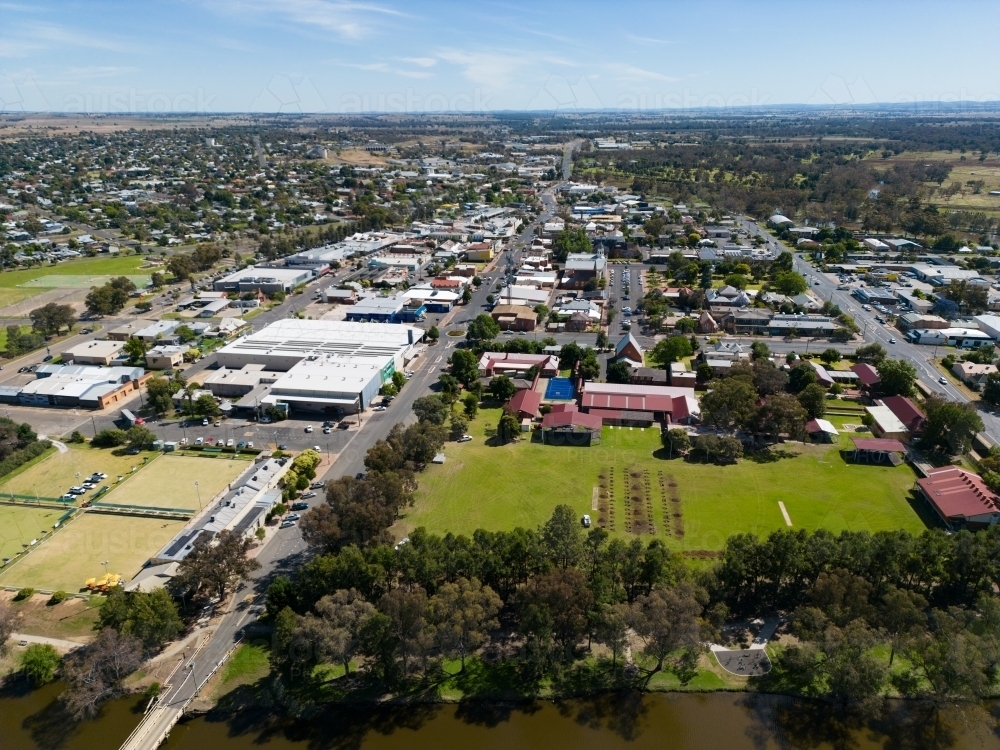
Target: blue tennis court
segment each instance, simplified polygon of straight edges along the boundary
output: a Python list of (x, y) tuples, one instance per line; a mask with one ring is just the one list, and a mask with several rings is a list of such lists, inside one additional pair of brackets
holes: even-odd
[(571, 400), (574, 396), (574, 388), (572, 380), (568, 378), (551, 378), (546, 388), (545, 398), (551, 400)]

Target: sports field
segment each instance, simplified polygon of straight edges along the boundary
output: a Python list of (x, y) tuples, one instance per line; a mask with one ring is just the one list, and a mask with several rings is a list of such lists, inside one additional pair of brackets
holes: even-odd
[(104, 561), (108, 562), (107, 569), (109, 573), (118, 573), (130, 580), (146, 561), (184, 526), (184, 522), (96, 513), (85, 513), (70, 522), (27, 555), (0, 573), (0, 585), (75, 592), (83, 588), (88, 578), (104, 575)]
[(148, 451), (138, 455), (114, 455), (110, 449), (93, 448), (88, 445), (80, 446), (71, 444), (67, 453), (54, 452), (46, 458), (16, 471), (0, 480), (0, 494), (10, 494), (57, 498), (66, 492), (72, 486), (77, 485), (95, 472), (102, 472), (108, 475), (108, 480), (102, 483), (111, 486), (118, 477), (130, 474), (133, 466), (141, 470), (144, 458), (152, 459), (157, 453)]
[(37, 539), (44, 533), (52, 530), (53, 526), (64, 513), (63, 511), (38, 508), (0, 505), (0, 560), (10, 558), (24, 549), (33, 540)]
[(249, 465), (249, 461), (187, 456), (175, 456), (167, 454), (155, 459), (112, 491), (100, 497), (102, 502), (149, 507), (174, 508), (199, 510), (199, 492), (201, 505), (206, 504), (242, 471), (246, 470)]
[(508, 446), (490, 447), (483, 440), (484, 424), (497, 424), (499, 412), (485, 409), (469, 428), (474, 440), (466, 444), (447, 443), (445, 465), (430, 465), (421, 475), (416, 503), (393, 528), (398, 538), (420, 525), (433, 531), (469, 534), (479, 527), (494, 530), (539, 526), (559, 503), (569, 504), (581, 516), (586, 512), (597, 522), (601, 512), (592, 508), (600, 493), (600, 473), (615, 477), (610, 494), (614, 525), (606, 524), (614, 535), (628, 535), (627, 525), (656, 535), (678, 550), (718, 550), (728, 536), (745, 531), (762, 535), (788, 527), (778, 502), (782, 502), (794, 529), (865, 530), (904, 529), (918, 534), (925, 526), (907, 499), (915, 478), (911, 468), (846, 464), (838, 451), (851, 445), (845, 433), (839, 445), (777, 445), (780, 456), (766, 463), (743, 458), (737, 465), (721, 467), (666, 459), (660, 446), (658, 429), (603, 428), (601, 444), (590, 448), (547, 446), (524, 439)]
[[(35, 295), (47, 288), (61, 287), (85, 289), (92, 285), (104, 283), (103, 281), (96, 282), (92, 279), (109, 278), (114, 276), (125, 275), (134, 278), (147, 278), (138, 273), (138, 269), (147, 262), (143, 256), (134, 255), (120, 257), (86, 258), (64, 262), (56, 265), (10, 271), (0, 272), (0, 307), (11, 305)], [(56, 277), (51, 281), (45, 281), (45, 277)]]

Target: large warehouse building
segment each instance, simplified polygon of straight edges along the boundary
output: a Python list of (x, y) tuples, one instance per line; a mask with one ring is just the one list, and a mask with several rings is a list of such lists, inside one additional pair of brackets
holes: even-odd
[[(258, 332), (242, 338), (219, 350), (217, 356), (219, 367), (240, 371), (250, 364), (261, 367), (259, 385), (250, 390), (237, 404), (243, 408), (258, 408), (272, 405), (282, 409), (316, 411), (328, 414), (356, 413), (368, 407), (386, 381), (412, 357), (414, 345), (421, 340), (424, 332), (417, 328), (395, 324), (290, 319), (275, 322)], [(284, 373), (275, 380), (273, 372)]]

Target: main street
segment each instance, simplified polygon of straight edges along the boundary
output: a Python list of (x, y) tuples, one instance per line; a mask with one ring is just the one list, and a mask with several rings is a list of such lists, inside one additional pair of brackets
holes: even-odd
[[(932, 361), (938, 348), (912, 344), (897, 330), (878, 322), (874, 312), (865, 310), (859, 301), (852, 297), (849, 291), (837, 290), (838, 283), (817, 269), (797, 253), (793, 253), (794, 269), (806, 278), (814, 294), (826, 301), (831, 301), (852, 316), (863, 332), (865, 343), (877, 342), (885, 348), (890, 358), (906, 360), (917, 369), (918, 375), (926, 385), (943, 397), (953, 401), (970, 402), (968, 396), (949, 382), (939, 383), (942, 374)], [(984, 432), (1000, 445), (1000, 418), (992, 412), (984, 409), (976, 402), (978, 412), (984, 423)], [(752, 221), (741, 217), (739, 223), (753, 235), (758, 233), (767, 240), (769, 246), (781, 247), (779, 241), (764, 228)]]

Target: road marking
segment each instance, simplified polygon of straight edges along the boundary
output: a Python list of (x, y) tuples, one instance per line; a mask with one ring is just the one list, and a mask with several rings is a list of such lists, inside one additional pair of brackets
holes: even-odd
[(786, 525), (790, 527), (793, 525), (789, 515), (783, 502), (778, 500), (778, 505), (781, 512), (784, 518)]

